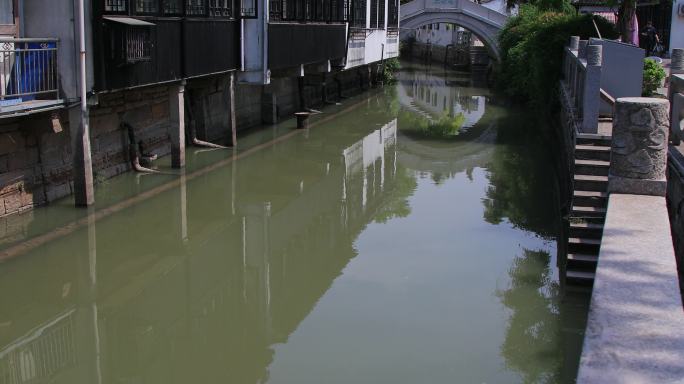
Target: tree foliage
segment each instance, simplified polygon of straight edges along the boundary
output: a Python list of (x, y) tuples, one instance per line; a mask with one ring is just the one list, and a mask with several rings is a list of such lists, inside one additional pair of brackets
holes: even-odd
[(548, 111), (549, 103), (556, 103), (557, 88), (561, 73), (563, 50), (572, 35), (586, 39), (597, 36), (592, 20), (592, 16), (604, 38), (614, 38), (618, 36), (614, 26), (604, 18), (590, 15), (578, 15), (568, 12), (546, 10), (535, 5), (529, 4), (520, 7), (519, 14), (510, 19), (500, 34), (499, 41), (502, 54), (502, 70), (499, 78), (500, 84), (507, 94), (516, 98), (530, 102), (535, 107)]

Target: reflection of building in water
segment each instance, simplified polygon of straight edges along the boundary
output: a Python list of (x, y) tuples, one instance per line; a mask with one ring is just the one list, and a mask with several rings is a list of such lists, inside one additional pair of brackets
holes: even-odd
[(33, 330), (28, 334), (17, 339), (0, 350), (0, 383), (5, 384), (37, 383), (45, 382), (67, 368), (71, 367), (76, 363), (75, 342), (73, 335), (73, 319), (74, 309), (58, 316)]
[(427, 117), (438, 118), (445, 116), (454, 118), (461, 114), (466, 118), (462, 128), (468, 128), (473, 126), (484, 116), (487, 97), (484, 95), (485, 91), (469, 87), (455, 87), (447, 83), (445, 78), (418, 72), (414, 72), (411, 81), (403, 82), (399, 94), (402, 104)]
[[(373, 132), (360, 141), (344, 150), (343, 154), (346, 169), (345, 188), (345, 199), (350, 197), (346, 187), (346, 180), (351, 179), (355, 175), (362, 175), (363, 181), (361, 195), (361, 207), (365, 208), (369, 194), (369, 192), (373, 194), (382, 192), (384, 184), (385, 172), (385, 151), (387, 147), (395, 148), (392, 146), (396, 144), (397, 124), (395, 119), (382, 128)], [(396, 167), (393, 167), (393, 175), (396, 171)]]
[[(308, 139), (300, 138), (279, 143), (272, 151), (260, 151), (208, 178), (196, 179), (161, 196), (98, 223), (95, 243), (95, 222), (50, 244), (51, 250), (61, 257), (46, 261), (39, 253), (25, 255), (0, 269), (0, 301), (7, 310), (0, 313), (0, 384), (39, 383), (208, 383), (219, 382), (256, 383), (268, 380), (268, 367), (274, 358), (272, 345), (286, 341), (355, 254), (352, 242), (382, 207), (384, 194), (395, 189), (396, 161), (396, 120), (388, 122), (379, 111), (377, 116), (368, 114), (369, 125), (386, 125), (370, 133), (363, 127), (334, 131), (312, 130)], [(86, 245), (81, 252), (73, 252), (74, 243)], [(34, 280), (37, 271), (41, 277), (40, 285)], [(27, 307), (29, 302), (45, 304)]]

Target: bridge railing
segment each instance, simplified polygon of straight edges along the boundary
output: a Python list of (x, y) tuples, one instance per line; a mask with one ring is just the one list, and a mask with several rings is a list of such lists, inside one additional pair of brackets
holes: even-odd
[(426, 10), (438, 10), (442, 9), (446, 10), (459, 11), (475, 16), (490, 22), (499, 26), (503, 26), (507, 20), (508, 16), (495, 10), (486, 7), (469, 0), (414, 0), (401, 6), (400, 13), (402, 18), (416, 14)]
[(599, 108), (601, 97), (601, 81), (602, 47), (598, 45), (587, 45), (587, 41), (579, 41), (579, 38), (573, 37), (569, 46), (565, 48), (563, 60), (563, 82), (578, 117), (582, 121), (581, 128), (583, 133), (596, 133), (598, 129)]

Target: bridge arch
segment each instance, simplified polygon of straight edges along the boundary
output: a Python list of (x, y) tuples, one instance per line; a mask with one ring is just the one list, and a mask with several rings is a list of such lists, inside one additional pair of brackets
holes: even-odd
[(470, 31), (482, 41), (492, 57), (499, 61), (501, 57), (498, 44), (498, 35), (504, 26), (508, 16), (468, 0), (414, 0), (401, 6), (400, 13), (400, 25), (402, 29), (416, 29), (424, 25), (435, 23), (453, 23)]

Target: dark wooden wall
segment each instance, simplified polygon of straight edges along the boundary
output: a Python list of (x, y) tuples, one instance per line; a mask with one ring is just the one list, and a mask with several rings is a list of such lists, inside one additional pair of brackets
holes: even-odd
[(269, 23), (269, 41), (268, 48), (270, 69), (280, 69), (302, 65), (343, 58), (346, 54), (346, 29), (345, 24), (306, 24), (284, 23)]

